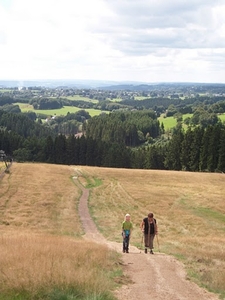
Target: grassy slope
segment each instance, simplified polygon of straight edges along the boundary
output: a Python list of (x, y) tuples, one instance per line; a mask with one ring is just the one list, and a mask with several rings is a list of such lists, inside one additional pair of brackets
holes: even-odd
[[(134, 230), (131, 242), (137, 246), (140, 245), (141, 237), (141, 233), (139, 227), (142, 218), (146, 216), (149, 211), (153, 211), (158, 222), (159, 228), (159, 242), (160, 250), (166, 253), (171, 254), (181, 259), (185, 264), (191, 277), (196, 277), (196, 281), (205, 285), (209, 288), (219, 291), (224, 292), (225, 272), (224, 252), (225, 248), (225, 204), (224, 200), (225, 188), (224, 182), (225, 180), (224, 174), (216, 174), (146, 170), (131, 170), (83, 167), (82, 170), (86, 177), (97, 177), (102, 180), (103, 184), (91, 192), (90, 208), (100, 230), (111, 240), (121, 241), (120, 228), (125, 213), (130, 213), (134, 224)], [(155, 248), (158, 248), (157, 241), (155, 241)]]
[[(72, 181), (71, 176), (77, 176), (81, 183), (91, 188), (89, 203), (90, 210), (100, 230), (108, 239), (121, 242), (121, 224), (126, 213), (130, 213), (134, 224), (134, 230), (131, 243), (139, 247), (141, 240), (141, 233), (139, 227), (142, 218), (146, 216), (149, 211), (153, 211), (157, 220), (159, 228), (159, 245), (161, 251), (175, 256), (183, 260), (189, 272), (189, 276), (211, 289), (224, 293), (225, 271), (224, 253), (225, 249), (225, 206), (224, 197), (225, 191), (224, 174), (216, 174), (147, 170), (135, 170), (117, 169), (77, 166), (68, 166), (37, 164), (14, 164), (10, 172), (0, 182), (0, 237), (27, 235), (31, 236), (36, 235), (58, 237), (80, 242), (82, 231), (77, 212), (77, 205), (80, 193)], [(0, 253), (1, 261), (1, 266), (4, 260), (4, 253)], [(156, 241), (155, 241), (155, 251), (159, 249)], [(75, 259), (71, 255), (71, 262)], [(54, 259), (57, 259), (57, 252)]]
[[(113, 252), (109, 252), (107, 248), (90, 242), (85, 242), (82, 238), (83, 231), (77, 211), (77, 206), (80, 195), (80, 191), (73, 182), (72, 177), (75, 173), (73, 167), (68, 166), (37, 164), (21, 164), (13, 163), (9, 173), (0, 180), (0, 239), (1, 243), (0, 252), (0, 300), (57, 299), (75, 299), (75, 295), (80, 299), (102, 299), (111, 300), (115, 298), (108, 292), (116, 285), (111, 279), (114, 272), (120, 272), (116, 263), (119, 257)], [(96, 254), (90, 256), (90, 252)]]

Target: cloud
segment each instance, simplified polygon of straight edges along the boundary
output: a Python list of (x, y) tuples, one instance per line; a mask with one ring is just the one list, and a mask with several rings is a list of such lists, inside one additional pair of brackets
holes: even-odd
[(158, 80), (163, 81), (176, 80), (189, 81), (198, 80), (220, 82), (225, 80), (224, 62), (225, 58), (225, 5), (223, 0), (191, 0), (187, 1), (173, 0), (169, 1), (159, 0), (84, 0), (80, 1), (68, 0), (19, 0), (12, 0), (8, 2), (1, 0), (0, 5), (0, 51), (1, 77), (30, 79), (35, 78), (78, 78), (124, 80)]
[[(224, 15), (221, 11), (221, 6), (216, 6), (222, 1), (214, 1), (214, 8), (211, 1), (142, 1), (134, 1), (116, 1), (108, 2), (112, 10), (115, 14), (114, 21), (110, 21), (104, 26), (106, 34), (108, 29), (111, 34), (111, 43), (112, 47), (118, 47), (115, 45), (121, 45), (120, 51), (127, 53), (136, 51), (136, 55), (142, 54), (146, 55), (147, 45), (151, 48), (161, 47), (190, 48), (224, 47), (225, 40), (221, 38), (224, 34)], [(225, 5), (222, 10), (225, 12)], [(132, 47), (134, 50), (130, 50)]]

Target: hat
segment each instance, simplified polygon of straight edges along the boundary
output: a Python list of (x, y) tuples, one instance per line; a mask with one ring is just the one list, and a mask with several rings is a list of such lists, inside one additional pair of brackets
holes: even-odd
[(130, 214), (126, 214), (125, 217), (130, 217)]

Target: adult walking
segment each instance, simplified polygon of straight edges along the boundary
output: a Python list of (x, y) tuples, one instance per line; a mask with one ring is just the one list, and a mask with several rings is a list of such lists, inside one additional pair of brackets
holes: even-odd
[(158, 233), (157, 223), (153, 213), (151, 211), (146, 218), (144, 218), (140, 225), (140, 227), (144, 235), (145, 249), (145, 253), (149, 252), (148, 251), (148, 247), (150, 250), (150, 254), (154, 254), (153, 250), (154, 246), (153, 244), (155, 235), (159, 234)]

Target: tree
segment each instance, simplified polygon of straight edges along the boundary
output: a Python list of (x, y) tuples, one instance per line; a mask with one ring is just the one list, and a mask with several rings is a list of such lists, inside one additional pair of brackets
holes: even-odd
[(220, 135), (219, 148), (219, 154), (218, 161), (217, 170), (221, 172), (225, 172), (225, 129), (224, 127), (221, 131)]
[(200, 127), (196, 127), (193, 132), (193, 141), (191, 145), (190, 146), (190, 157), (189, 166), (191, 171), (199, 171), (199, 167), (201, 150), (202, 140), (204, 132), (204, 129)]
[(182, 148), (182, 144), (184, 136), (184, 133), (182, 128), (180, 125), (176, 125), (178, 126), (176, 127), (172, 137), (168, 144), (167, 149), (167, 151), (165, 157), (165, 164), (164, 162), (165, 167), (169, 169), (170, 170), (181, 170), (182, 168), (181, 156)]
[(209, 136), (208, 145), (208, 152), (207, 165), (207, 169), (211, 172), (215, 171), (218, 165), (219, 153), (219, 149), (220, 135), (221, 129), (220, 125), (216, 125), (211, 127), (211, 135)]
[(55, 139), (54, 147), (55, 151), (55, 163), (59, 164), (63, 164), (66, 163), (66, 138), (65, 136), (61, 134), (62, 135), (57, 136)]
[(55, 153), (54, 149), (55, 150), (53, 138), (50, 136), (48, 136), (45, 141), (44, 149), (45, 157), (45, 161), (48, 163), (54, 163), (55, 161)]
[(181, 153), (180, 157), (181, 157), (182, 170), (190, 171), (191, 170), (190, 161), (191, 154), (191, 150), (193, 143), (193, 132), (190, 127), (188, 129), (184, 135), (184, 136), (181, 147)]
[(19, 149), (14, 151), (13, 154), (14, 159), (18, 162), (22, 162), (31, 161), (32, 157), (31, 151), (27, 149), (23, 148), (21, 148)]

